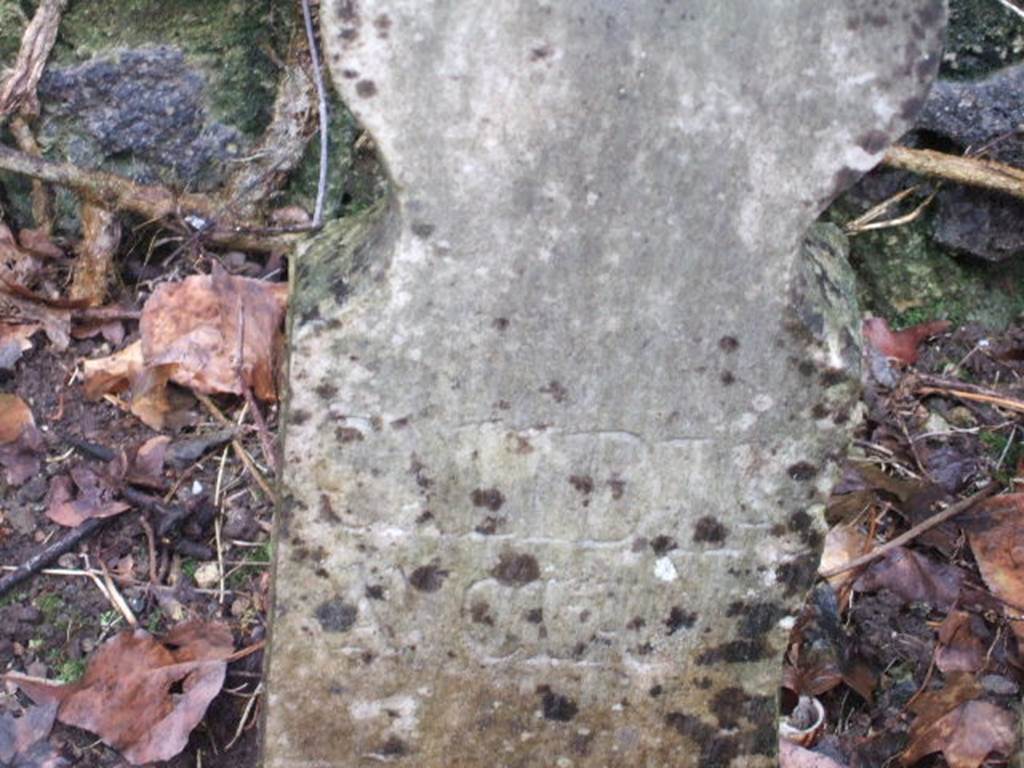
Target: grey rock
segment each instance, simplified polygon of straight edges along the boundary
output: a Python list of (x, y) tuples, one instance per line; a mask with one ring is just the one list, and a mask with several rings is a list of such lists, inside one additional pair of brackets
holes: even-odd
[(393, 181), (393, 198), (351, 220), (333, 223), (295, 260), (282, 496), (274, 549), (277, 563), (264, 766), (354, 766), (386, 761), (418, 766), (774, 766), (777, 686), (789, 623), (815, 574), (824, 526), (821, 512), (850, 423), (859, 380), (857, 319), (842, 235), (832, 227), (802, 235), (831, 198), (879, 161), (888, 143), (908, 128), (937, 66), (944, 4), (931, 0), (766, 0), (755, 12), (735, 0), (686, 3), (424, 3), (419, 0), (343, 0), (321, 5), (323, 37), (335, 84), (378, 146)]
[[(957, 151), (988, 147), (987, 155), (1002, 162), (1020, 167), (1024, 166), (1024, 139), (1019, 132), (1024, 120), (1024, 65), (1016, 65), (976, 81), (938, 81), (932, 90), (915, 127), (916, 132), (934, 141), (936, 137), (952, 144)], [(941, 190), (938, 196), (938, 212), (934, 224), (934, 236), (939, 243), (989, 261), (1000, 261), (1024, 251), (1024, 204), (1007, 196), (953, 185)]]
[(208, 187), (220, 180), (223, 162), (238, 156), (245, 147), (239, 131), (209, 119), (206, 114), (205, 82), (201, 73), (189, 67), (181, 52), (168, 46), (123, 51), (108, 58), (98, 58), (76, 66), (48, 69), (39, 84), (39, 95), (44, 108), (41, 139), (46, 143), (65, 142), (71, 161), (93, 167), (110, 158), (120, 163), (139, 181), (156, 181), (169, 172), (175, 180), (193, 187)]

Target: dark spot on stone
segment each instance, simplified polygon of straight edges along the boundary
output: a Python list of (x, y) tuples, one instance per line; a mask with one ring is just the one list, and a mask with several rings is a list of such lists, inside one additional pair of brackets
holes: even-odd
[(724, 542), (728, 534), (728, 530), (726, 526), (711, 516), (704, 516), (697, 521), (694, 527), (693, 542), (720, 543)]
[(696, 661), (697, 665), (714, 665), (720, 663), (743, 663), (755, 661), (763, 658), (768, 655), (768, 650), (762, 640), (739, 639), (730, 641), (709, 649), (698, 655)]
[(647, 548), (648, 544), (648, 540), (644, 537), (637, 537), (631, 546), (631, 551), (635, 553), (642, 553)]
[(651, 697), (656, 698), (662, 695), (664, 691), (663, 686), (656, 684), (650, 688), (648, 692)]
[(611, 491), (611, 495), (612, 499), (617, 500), (623, 498), (626, 482), (620, 479), (609, 479), (607, 483)]
[(550, 395), (556, 402), (561, 403), (567, 399), (568, 393), (567, 389), (562, 384), (555, 380), (553, 380), (538, 390), (542, 393)]
[(846, 377), (843, 371), (839, 369), (831, 368), (822, 373), (819, 379), (820, 382), (823, 387), (828, 388), (834, 386), (843, 382)]
[(772, 536), (776, 537), (780, 537), (785, 535), (787, 531), (786, 526), (780, 523), (775, 523), (769, 531)]
[(505, 522), (504, 518), (492, 516), (487, 516), (484, 521), (475, 527), (474, 531), (482, 535), (494, 535), (500, 526)]
[(539, 563), (534, 556), (527, 554), (520, 554), (509, 552), (500, 554), (498, 564), (493, 568), (491, 573), (499, 582), (508, 586), (522, 586), (538, 579), (540, 575)]
[(542, 608), (534, 608), (527, 611), (524, 617), (526, 621), (532, 624), (540, 624), (543, 620), (543, 612)]
[(695, 685), (702, 690), (707, 690), (711, 688), (714, 682), (707, 676), (694, 680)]
[(310, 419), (310, 414), (306, 411), (300, 409), (296, 409), (288, 414), (288, 419), (291, 424), (298, 425), (304, 424)]
[(344, 21), (358, 23), (359, 19), (358, 0), (338, 0), (337, 5), (337, 13), (340, 19)]
[(724, 336), (719, 339), (718, 344), (719, 348), (723, 351), (729, 353), (737, 351), (740, 345), (737, 339), (732, 336)]
[(324, 631), (341, 633), (350, 630), (355, 624), (358, 614), (358, 610), (356, 606), (350, 604), (339, 598), (335, 598), (321, 603), (316, 609), (314, 615)]
[(585, 623), (590, 619), (591, 613), (589, 610), (583, 610), (579, 616), (579, 623)]
[(646, 624), (646, 620), (639, 616), (635, 616), (626, 624), (626, 628), (630, 630), (637, 631), (643, 628)]
[(411, 227), (411, 230), (414, 235), (422, 239), (426, 239), (430, 237), (435, 230), (435, 226), (432, 224), (424, 222), (414, 222)]
[(391, 422), (391, 426), (395, 429), (403, 429), (408, 426), (410, 421), (409, 417), (402, 417)]
[(356, 87), (356, 91), (359, 96), (366, 98), (373, 97), (377, 92), (376, 84), (372, 80), (362, 79), (357, 82)]
[(373, 24), (377, 31), (379, 37), (383, 39), (388, 37), (388, 33), (392, 25), (391, 19), (387, 15), (382, 13), (375, 18)]
[(511, 410), (511, 403), (506, 400), (500, 400), (496, 403), (496, 407), (501, 410)]
[(568, 481), (576, 491), (585, 495), (588, 495), (592, 493), (594, 486), (594, 482), (590, 476), (573, 475), (569, 477)]
[(318, 385), (314, 388), (314, 392), (321, 398), (325, 400), (331, 400), (337, 393), (337, 386), (334, 384), (329, 382), (325, 382)]
[(433, 481), (426, 473), (426, 467), (414, 454), (411, 459), (409, 472), (414, 476), (418, 487), (422, 490), (426, 491), (433, 485)]
[(367, 598), (375, 600), (385, 600), (385, 591), (383, 585), (367, 585), (365, 589), (365, 594)]
[(578, 712), (578, 708), (575, 702), (571, 698), (554, 692), (549, 689), (542, 692), (542, 709), (544, 718), (548, 720), (563, 722), (568, 722), (572, 720)]
[(653, 651), (653, 645), (648, 642), (637, 647), (636, 651), (637, 655), (643, 656), (650, 655)]
[(805, 482), (814, 478), (818, 472), (818, 468), (808, 462), (798, 462), (788, 467), (787, 472), (788, 476), (795, 481), (801, 482)]
[(330, 576), (329, 572), (323, 567), (318, 567), (314, 570), (314, 574), (318, 577), (324, 579), (328, 579)]
[(471, 607), (471, 618), (474, 623), (483, 624), (490, 626), (494, 626), (494, 621), (490, 614), (490, 607), (488, 603), (484, 601), (475, 601)]
[(680, 735), (688, 738), (700, 744), (708, 741), (715, 736), (715, 729), (694, 716), (679, 712), (670, 712), (665, 717), (665, 724), (674, 730)]
[(739, 601), (731, 603), (727, 611), (727, 617), (742, 616), (737, 629), (737, 634), (747, 639), (759, 639), (775, 625), (777, 621), (787, 614), (784, 608), (777, 603), (768, 601), (755, 603), (747, 603)]
[(776, 579), (785, 586), (784, 594), (788, 597), (805, 591), (814, 580), (817, 569), (819, 557), (815, 554), (808, 553), (800, 556), (788, 562), (778, 565), (775, 570)]
[(514, 452), (519, 455), (526, 455), (532, 453), (534, 449), (531, 443), (525, 438), (512, 432), (508, 433), (509, 438), (514, 440), (515, 445)]
[(406, 755), (408, 751), (404, 742), (396, 736), (391, 736), (385, 742), (378, 751), (378, 754), (388, 757), (397, 757)]
[(729, 371), (725, 371), (721, 373), (720, 378), (721, 383), (725, 386), (730, 386), (735, 383), (736, 379), (733, 373)]
[(675, 606), (670, 609), (669, 616), (664, 623), (668, 630), (669, 637), (681, 628), (691, 628), (697, 620), (697, 613), (684, 611), (680, 606)]
[(409, 581), (412, 586), (416, 589), (423, 592), (437, 592), (442, 586), (444, 581), (450, 573), (434, 564), (424, 566), (421, 566), (414, 570), (410, 576)]
[(739, 724), (742, 717), (746, 714), (745, 710), (749, 697), (742, 688), (735, 686), (729, 686), (716, 692), (710, 704), (710, 710), (716, 717), (721, 728), (735, 729)]
[(326, 494), (320, 494), (319, 501), (319, 515), (321, 520), (335, 524), (340, 523), (341, 519), (334, 510), (329, 498)]
[(433, 513), (429, 510), (425, 510), (417, 516), (415, 523), (419, 524), (423, 524), (433, 519), (434, 517)]
[(505, 331), (509, 326), (509, 320), (504, 317), (497, 317), (492, 321), (492, 325), (496, 330), (501, 331)]
[(357, 70), (349, 69), (344, 69), (342, 72), (343, 77), (347, 79), (355, 79), (359, 77), (359, 73)]
[(841, 410), (836, 412), (833, 416), (833, 423), (837, 425), (845, 424), (849, 419), (849, 414), (846, 412)]
[(550, 56), (553, 52), (550, 46), (545, 44), (545, 45), (535, 47), (531, 49), (529, 59), (532, 62), (540, 61)]
[(829, 410), (827, 406), (822, 403), (817, 403), (811, 410), (811, 414), (814, 419), (823, 419), (829, 417)]
[(476, 489), (471, 494), (471, 500), (474, 506), (488, 509), (492, 511), (496, 511), (500, 509), (504, 503), (505, 497), (501, 492), (494, 488), (487, 489)]
[(349, 427), (337, 427), (335, 430), (336, 439), (343, 444), (362, 441), (364, 438), (363, 433), (357, 429)]
[(354, 27), (343, 27), (339, 33), (339, 37), (347, 42), (351, 42), (355, 40), (359, 37), (359, 30)]
[(863, 150), (869, 154), (876, 154), (884, 150), (889, 145), (889, 138), (886, 133), (878, 129), (874, 129), (864, 134), (858, 138), (857, 143)]
[(659, 535), (652, 540), (650, 545), (655, 554), (660, 556), (670, 551), (677, 549), (678, 545), (675, 539), (665, 535)]

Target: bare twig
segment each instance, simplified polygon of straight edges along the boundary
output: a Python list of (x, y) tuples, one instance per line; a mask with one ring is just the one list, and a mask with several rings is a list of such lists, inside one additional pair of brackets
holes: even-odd
[(820, 572), (821, 577), (828, 578), (865, 565), (883, 556), (894, 549), (907, 543), (923, 533), (964, 512), (980, 501), (992, 495), (1002, 487), (999, 482), (991, 482), (971, 496), (954, 504), (910, 529), (903, 534), (863, 555), (833, 568)]
[(203, 238), (215, 244), (262, 252), (286, 250), (296, 239), (287, 235), (250, 237), (242, 227), (243, 223), (230, 218), (224, 219), (227, 208), (206, 195), (185, 192), (177, 193), (166, 187), (158, 185), (144, 185), (113, 173), (86, 170), (71, 164), (55, 162), (31, 156), (0, 144), (0, 169), (66, 187), (75, 191), (85, 199), (111, 210), (132, 212), (149, 220), (158, 221), (176, 219), (185, 215), (194, 215), (211, 224), (201, 233)]
[(1008, 0), (997, 0), (998, 3), (1011, 12), (1015, 14), (1019, 17), (1024, 19), (1024, 9), (1019, 8)]
[(318, 228), (322, 226), (324, 203), (327, 185), (327, 166), (329, 145), (328, 128), (328, 111), (326, 91), (324, 85), (309, 0), (302, 0), (302, 5), (305, 28), (311, 60), (311, 69), (318, 97), (320, 146), (318, 187), (312, 226)]
[(1024, 170), (991, 160), (953, 155), (932, 150), (914, 149), (901, 146), (893, 146), (887, 152), (883, 161), (887, 166), (913, 172), (921, 175), (945, 179), (964, 185), (986, 189), (1024, 199)]
[(988, 404), (1000, 408), (1024, 414), (1024, 401), (987, 388), (965, 382), (949, 381), (933, 376), (920, 376), (921, 385), (914, 387), (915, 393), (924, 395), (933, 394), (941, 394), (950, 395), (963, 400)]
[(29, 116), (38, 114), (39, 108), (36, 89), (55, 41), (62, 14), (69, 0), (42, 0), (32, 20), (26, 28), (22, 38), (20, 49), (12, 72), (0, 89), (0, 121), (16, 111)]
[(26, 561), (14, 571), (0, 578), (0, 597), (47, 566), (72, 549), (80, 542), (99, 531), (112, 518), (90, 518), (77, 527), (69, 531), (62, 537), (49, 545)]

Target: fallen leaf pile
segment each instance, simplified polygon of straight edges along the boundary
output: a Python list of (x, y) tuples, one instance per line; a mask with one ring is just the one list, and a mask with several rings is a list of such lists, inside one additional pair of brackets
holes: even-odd
[[(870, 374), (864, 397), (868, 414), (840, 484), (835, 488), (826, 513), (832, 527), (827, 536), (820, 570), (832, 574), (818, 585), (792, 633), (783, 676), (787, 699), (817, 697), (826, 711), (826, 724), (809, 743), (780, 743), (782, 768), (848, 768), (878, 765), (976, 767), (1005, 763), (1018, 749), (1020, 694), (1024, 672), (1024, 493), (1013, 492), (1024, 467), (1019, 418), (1023, 412), (1024, 342), (992, 343), (970, 326), (925, 346), (925, 340), (948, 330), (947, 323), (927, 323), (894, 333), (885, 321), (873, 317), (864, 324)], [(999, 478), (1010, 491), (984, 500), (952, 519), (923, 532), (852, 570), (839, 570), (994, 479)], [(982, 381), (1007, 382), (986, 389)]]
[[(223, 686), (228, 659), (234, 650), (231, 632), (221, 623), (195, 621), (180, 625), (158, 639), (142, 629), (123, 631), (102, 645), (90, 659), (85, 674), (78, 682), (64, 685), (15, 673), (6, 674), (6, 680), (17, 685), (45, 712), (47, 707), (55, 707), (59, 722), (88, 730), (119, 751), (133, 766), (171, 759), (185, 748), (191, 731), (202, 719), (208, 706)], [(38, 737), (36, 727), (30, 735), (20, 736), (22, 742)]]

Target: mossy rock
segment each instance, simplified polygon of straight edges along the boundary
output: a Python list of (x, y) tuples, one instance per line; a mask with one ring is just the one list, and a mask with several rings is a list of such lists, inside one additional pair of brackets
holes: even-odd
[(1024, 61), (1024, 21), (995, 0), (950, 0), (946, 47), (941, 68), (941, 76), (953, 79), (965, 79), (977, 77), (1008, 65)]
[[(180, 188), (214, 190), (230, 171), (233, 158), (244, 161), (270, 119), (282, 61), (288, 57), (289, 42), (302, 23), (298, 4), (261, 0), (94, 0), (71, 3), (64, 15), (41, 91), (44, 113), (38, 129), (46, 157), (121, 173), (145, 182), (160, 181)], [(352, 153), (360, 129), (341, 103), (331, 103), (329, 133), (331, 143), (326, 214), (333, 217), (369, 206), (382, 193), (382, 175), (371, 152)], [(319, 157), (318, 143), (314, 140), (274, 206), (296, 203), (311, 211), (316, 194)], [(12, 63), (30, 8), (14, 0), (0, 0), (0, 66)], [(10, 175), (0, 175), (16, 224), (30, 225), (26, 182)], [(63, 192), (57, 199), (60, 230), (72, 235), (77, 228), (75, 196)], [(47, 100), (46, 84), (63, 75), (63, 86), (51, 91), (61, 97)], [(76, 76), (89, 86), (86, 96), (76, 97)], [(150, 92), (160, 88), (168, 94), (163, 100)], [(166, 105), (173, 117), (162, 119), (160, 111)], [(130, 83), (135, 72), (141, 73), (137, 84)], [(212, 138), (196, 144), (192, 138)], [(0, 139), (11, 145), (9, 134)]]

